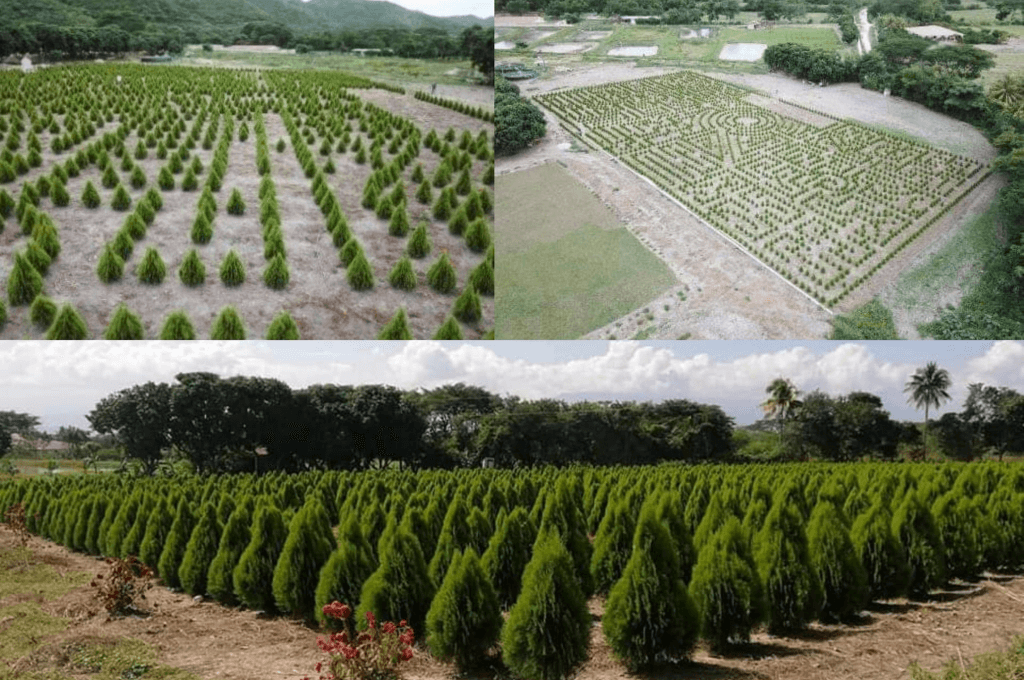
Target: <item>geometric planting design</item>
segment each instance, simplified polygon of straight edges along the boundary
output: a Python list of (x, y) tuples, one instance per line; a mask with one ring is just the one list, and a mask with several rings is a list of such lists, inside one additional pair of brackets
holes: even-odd
[(791, 107), (691, 71), (674, 74), (556, 92), (535, 97), (567, 124), (568, 130), (599, 146), (665, 191), (714, 228), (736, 241), (754, 256), (827, 307), (833, 307), (933, 224), (986, 176), (985, 167), (977, 161), (827, 115), (791, 108), (804, 122), (773, 111)]

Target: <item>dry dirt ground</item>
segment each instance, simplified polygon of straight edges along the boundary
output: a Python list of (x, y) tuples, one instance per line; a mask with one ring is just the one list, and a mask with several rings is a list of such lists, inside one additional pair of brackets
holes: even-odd
[[(351, 228), (363, 246), (377, 281), (373, 291), (352, 291), (319, 210), (280, 116), (270, 113), (264, 117), (285, 241), (290, 282), (282, 292), (267, 288), (261, 280), (265, 264), (261, 234), (254, 130), (244, 142), (232, 141), (222, 190), (214, 195), (218, 206), (213, 239), (207, 245), (194, 246), (189, 237), (201, 191), (185, 192), (180, 189), (182, 174), (176, 176), (176, 189), (162, 193), (164, 206), (125, 264), (125, 275), (119, 283), (103, 284), (94, 272), (105, 243), (114, 237), (127, 215), (109, 208), (113, 190), (102, 187), (101, 173), (94, 164), (66, 184), (72, 204), (58, 209), (44, 198), (40, 206), (56, 221), (63, 248), (44, 280), (44, 293), (59, 302), (71, 302), (83, 317), (92, 338), (101, 338), (116, 305), (121, 301), (142, 318), (146, 340), (159, 337), (164, 318), (174, 310), (186, 310), (199, 339), (209, 338), (215, 316), (227, 305), (236, 306), (250, 338), (263, 337), (276, 314), (289, 311), (303, 339), (373, 339), (400, 307), (405, 307), (414, 338), (431, 338), (450, 313), (454, 301), (485, 254), (473, 252), (415, 199), (416, 184), (408, 180), (415, 162), (404, 174), (411, 226), (426, 219), (433, 248), (429, 256), (412, 262), (420, 285), (408, 293), (389, 286), (387, 275), (403, 254), (407, 239), (388, 236), (388, 224), (361, 206), (362, 191), (372, 167), (356, 163), (353, 153), (330, 153), (338, 172), (327, 176)], [(425, 134), (432, 128), (442, 135), (450, 126), (458, 133), (467, 129), (475, 136), (484, 128), (492, 139), (494, 126), (478, 119), (406, 96), (380, 90), (357, 90), (356, 96), (415, 121)], [(426, 284), (426, 271), (444, 249), (457, 272), (458, 287), (454, 294), (439, 295)], [(12, 215), (0, 233), (0, 288), (4, 287), (14, 253), (27, 243)], [(0, 339), (40, 339), (47, 329), (32, 325), (25, 306), (8, 309), (10, 319), (0, 330)], [(139, 283), (134, 271), (147, 247), (156, 247), (167, 268), (167, 278), (158, 287)], [(183, 258), (195, 246), (206, 268), (206, 284), (195, 288), (185, 287), (176, 274)], [(234, 289), (222, 285), (218, 277), (219, 265), (229, 250), (234, 248), (246, 266), (246, 282)], [(40, 134), (44, 163), (5, 188), (16, 197), (22, 184), (50, 171), (53, 161), (65, 162), (72, 152), (55, 155), (50, 150), (50, 132)], [(137, 161), (150, 183), (141, 190), (132, 189), (116, 157), (113, 163), (135, 203), (155, 184), (162, 162), (151, 149), (148, 159)], [(477, 339), (494, 326), (493, 297), (481, 296), (482, 320), (461, 326), (466, 339)], [(248, 208), (243, 216), (228, 215), (224, 209), (232, 189), (238, 187)], [(104, 200), (98, 210), (83, 207), (80, 194), (90, 179)], [(424, 146), (418, 159), (429, 177), (439, 163), (439, 155)], [(201, 189), (215, 151), (196, 147), (191, 153), (202, 160)], [(478, 101), (480, 88), (439, 87), (439, 95), (453, 98), (472, 92)], [(471, 173), (476, 187), (488, 164), (476, 158)], [(89, 143), (116, 129), (117, 120), (99, 129)], [(319, 166), (327, 161), (318, 151), (320, 137), (310, 147)], [(139, 139), (134, 131), (124, 142), (129, 153)], [(273, 148), (279, 138), (288, 146), (281, 154)]]
[[(594, 192), (647, 247), (664, 260), (680, 281), (678, 286), (633, 312), (584, 336), (589, 339), (628, 338), (653, 325), (652, 338), (732, 339), (821, 338), (829, 334), (831, 314), (767, 268), (747, 256), (655, 187), (600, 149), (580, 150), (547, 110), (548, 135), (527, 151), (497, 163), (498, 174), (513, 172), (548, 162), (561, 162), (573, 176)], [(757, 89), (773, 97), (927, 140), (936, 146), (989, 163), (996, 152), (972, 126), (929, 111), (922, 106), (847, 84), (820, 88), (779, 74), (708, 74)], [(912, 245), (833, 311), (846, 312), (895, 285), (899, 274), (940, 247), (944, 238), (987, 207), (1000, 183), (991, 177)], [(629, 63), (593, 64), (574, 62), (557, 64), (549, 77), (518, 83), (524, 95), (672, 73), (677, 70), (669, 67), (638, 68)], [(947, 296), (959, 299), (959, 291), (950, 291)], [(684, 303), (678, 304), (680, 291), (687, 297)], [(645, 308), (656, 316), (652, 323)]]
[[(1014, 636), (1024, 633), (1024, 577), (995, 577), (948, 591), (936, 592), (928, 602), (894, 601), (875, 605), (858, 626), (814, 626), (800, 637), (774, 637), (758, 632), (749, 644), (726, 656), (713, 656), (700, 647), (690, 662), (659, 668), (645, 675), (652, 680), (712, 679), (831, 680), (902, 680), (911, 676), (908, 667), (915, 662), (934, 672), (950, 661), (970, 660), (974, 655), (1006, 648)], [(14, 672), (50, 668), (56, 651), (71, 642), (136, 638), (157, 649), (159, 664), (187, 670), (205, 680), (226, 678), (298, 680), (313, 671), (314, 664), (322, 658), (316, 647), (316, 631), (284, 618), (267, 618), (252, 611), (227, 608), (158, 587), (150, 591), (144, 604), (150, 616), (111, 620), (98, 610), (89, 585), (41, 605), (47, 613), (69, 619), (68, 629), (42, 641), (42, 649), (14, 663)], [(589, 605), (595, 620), (589, 657), (576, 677), (589, 680), (623, 680), (631, 676), (612, 654), (599, 628), (604, 603), (596, 597)], [(34, 537), (29, 545), (36, 558), (55, 567), (60, 574), (76, 571), (91, 574), (103, 571), (103, 562)], [(455, 676), (453, 667), (433, 659), (420, 648), (416, 657), (403, 667), (404, 677), (414, 680), (445, 680)], [(0, 551), (15, 546), (11, 532), (1, 531)], [(34, 599), (31, 593), (11, 598), (0, 605)]]

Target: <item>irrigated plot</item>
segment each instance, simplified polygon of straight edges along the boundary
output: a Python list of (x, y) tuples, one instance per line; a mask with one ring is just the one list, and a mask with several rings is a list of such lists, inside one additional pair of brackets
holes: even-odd
[(974, 160), (828, 116), (804, 123), (757, 104), (764, 98), (696, 73), (683, 73), (552, 93), (535, 98), (558, 115), (572, 132), (610, 152), (825, 306), (834, 306), (928, 228), (986, 176), (985, 167)]

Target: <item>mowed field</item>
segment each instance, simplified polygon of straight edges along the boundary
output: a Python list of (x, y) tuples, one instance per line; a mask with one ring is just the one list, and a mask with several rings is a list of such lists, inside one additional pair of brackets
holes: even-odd
[[(70, 200), (64, 207), (40, 190), (34, 209), (54, 224), (61, 248), (43, 277), (42, 293), (58, 305), (71, 304), (84, 320), (89, 338), (101, 338), (119, 303), (141, 318), (145, 339), (159, 338), (167, 315), (183, 310), (199, 338), (210, 338), (218, 316), (228, 306), (236, 308), (248, 338), (265, 337), (278, 314), (289, 313), (302, 339), (373, 338), (403, 308), (414, 338), (431, 338), (450, 316), (473, 271), (486, 261), (488, 245), (478, 240), (470, 247), (461, 230), (449, 228), (449, 216), (490, 188), (484, 180), (493, 156), (493, 125), (481, 120), (339, 72), (232, 70), (111, 64), (52, 68), (28, 75), (0, 73), (0, 116), (7, 155), (25, 158), (37, 147), (37, 162), (0, 187), (19, 203), (28, 186), (44, 188), (60, 176)], [(0, 284), (7, 307), (7, 324), (0, 326), (0, 338), (43, 338), (48, 326), (33, 319), (28, 302), (11, 300), (9, 291), (15, 256), (29, 249), (33, 228), (18, 208), (0, 222)], [(97, 273), (98, 262), (153, 191), (163, 200), (148, 225), (130, 239), (121, 277), (104, 283)], [(410, 259), (415, 285), (410, 289), (391, 286), (389, 276), (409, 251), (409, 242), (420, 224), (427, 231), (428, 251)], [(484, 294), (476, 317), (460, 322), (462, 336), (477, 339), (493, 328), (493, 298)], [(342, 249), (354, 241), (370, 268), (373, 285), (353, 286)], [(162, 283), (142, 283), (138, 268), (150, 247), (161, 257), (167, 271)], [(444, 256), (454, 272), (454, 284), (439, 292), (427, 283), (427, 270)], [(179, 279), (179, 268), (193, 250), (206, 271), (201, 284), (188, 285)], [(231, 251), (245, 267), (244, 282), (227, 286), (218, 274)], [(279, 252), (290, 275), (284, 287), (271, 288), (262, 277)], [(197, 239), (194, 225), (206, 211), (213, 234)], [(245, 203), (244, 213), (230, 214), (227, 203), (236, 189)], [(89, 183), (98, 191), (99, 205), (90, 209), (83, 197)], [(453, 199), (444, 215), (432, 210), (442, 191)], [(118, 184), (131, 200), (126, 210), (113, 207)], [(478, 230), (489, 240), (491, 217), (487, 209)], [(367, 201), (366, 186), (378, 184), (373, 201)], [(194, 165), (195, 185), (189, 190), (184, 184)], [(392, 225), (391, 215), (401, 212), (404, 224)], [(170, 185), (160, 186), (161, 174), (169, 172)], [(220, 157), (219, 181), (210, 182)], [(427, 194), (416, 196), (422, 183), (429, 184)], [(213, 197), (204, 210), (204, 191)]]
[(496, 252), (496, 339), (574, 339), (607, 323), (646, 302), (676, 283), (665, 264), (639, 243), (605, 206), (558, 164), (547, 164), (528, 170), (497, 176), (495, 186), (496, 204), (495, 242)]

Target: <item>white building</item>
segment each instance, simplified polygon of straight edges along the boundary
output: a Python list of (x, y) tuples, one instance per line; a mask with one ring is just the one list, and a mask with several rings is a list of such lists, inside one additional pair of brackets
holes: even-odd
[(31, 73), (35, 70), (31, 58), (27, 54), (22, 57), (21, 63), (21, 70), (26, 74)]
[(963, 34), (941, 26), (929, 25), (924, 26), (912, 27), (905, 29), (910, 33), (930, 40), (950, 42), (962, 42), (963, 38)]

